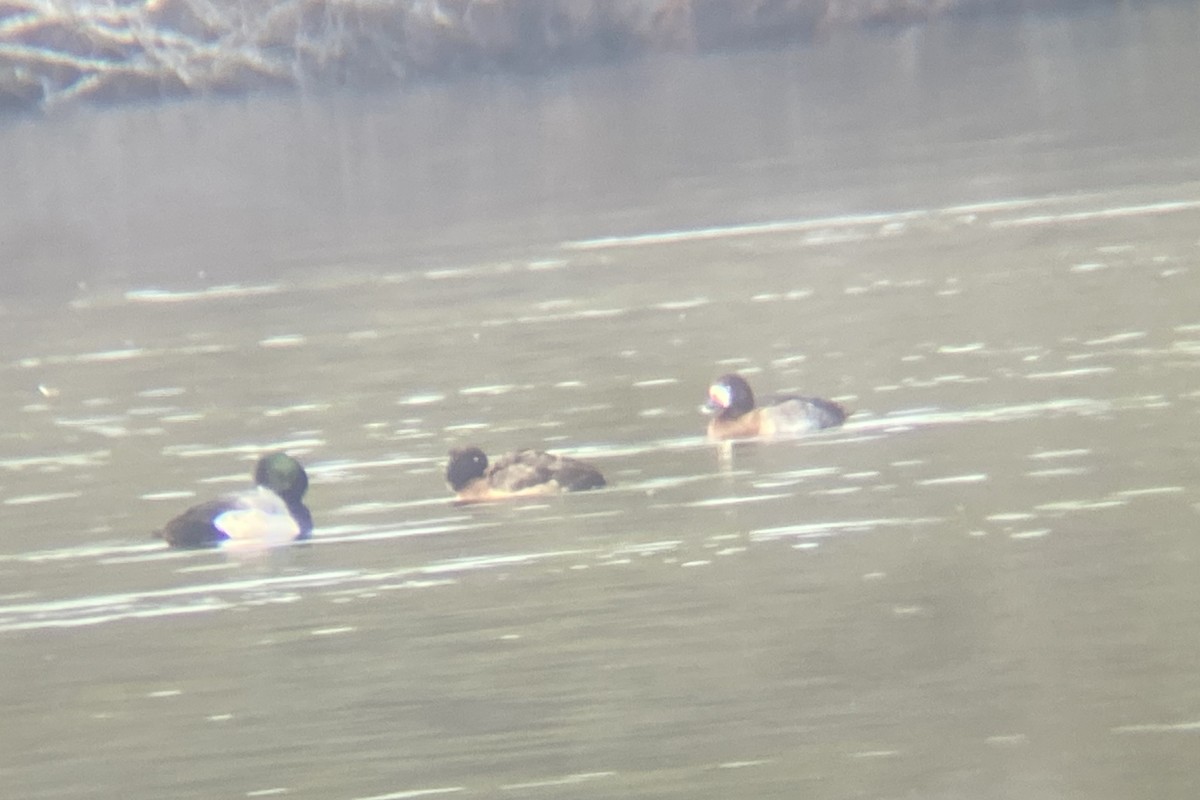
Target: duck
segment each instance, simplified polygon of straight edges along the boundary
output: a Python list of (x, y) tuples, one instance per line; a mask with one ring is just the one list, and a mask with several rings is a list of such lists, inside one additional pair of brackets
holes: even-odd
[(311, 538), (313, 528), (312, 516), (302, 499), (308, 488), (308, 475), (296, 459), (281, 451), (262, 456), (258, 461), (253, 474), (255, 489), (227, 495), (193, 506), (171, 520), (154, 534), (172, 547), (183, 549), (213, 548), (232, 543), (268, 546)]
[(607, 483), (600, 471), (588, 463), (572, 458), (531, 449), (524, 449), (503, 455), (491, 464), (481, 448), (469, 446), (450, 450), (446, 473), (446, 481), (460, 503), (474, 503), (518, 497), (580, 491), (604, 487)]
[(848, 414), (838, 403), (823, 398), (791, 395), (771, 397), (764, 406), (757, 406), (753, 391), (747, 381), (738, 374), (730, 373), (719, 377), (709, 386), (708, 399), (701, 409), (712, 416), (707, 429), (708, 439), (715, 441), (750, 438), (785, 438), (821, 429), (841, 426)]

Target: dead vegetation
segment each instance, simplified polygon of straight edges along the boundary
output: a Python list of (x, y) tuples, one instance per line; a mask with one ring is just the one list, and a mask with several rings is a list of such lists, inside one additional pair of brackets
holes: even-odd
[(832, 26), (868, 22), (907, 23), (960, 7), (1003, 4), (1006, 0), (283, 0), (111, 0), (0, 0), (0, 108), (49, 107), (82, 99), (104, 102), (177, 95), (241, 92), (260, 88), (380, 84), (418, 73), (503, 69), (526, 71), (655, 50), (703, 50), (772, 41), (804, 40)]

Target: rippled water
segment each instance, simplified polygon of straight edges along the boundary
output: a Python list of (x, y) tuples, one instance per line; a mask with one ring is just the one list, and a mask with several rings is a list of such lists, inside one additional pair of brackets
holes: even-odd
[[(1200, 713), (1194, 420), (1200, 412), (1200, 153), (1195, 134), (1195, 8), (1173, 6), (945, 25), (917, 34), (832, 41), (821, 48), (637, 65), (562, 77), (561, 83), (444, 86), (418, 96), (143, 109), (16, 124), (0, 131), (4, 232), (35, 277), (7, 278), (1, 316), (0, 707), (6, 721), (0, 779), (13, 797), (1073, 797), (1192, 797)], [(312, 478), (313, 542), (252, 559), (165, 550), (148, 532), (194, 500), (245, 485), (256, 454), (279, 446), (303, 458)], [(447, 447), (469, 441), (495, 452), (528, 445), (584, 456), (607, 474), (609, 490), (488, 507), (453, 507), (440, 477)], [(855, 411), (845, 428), (792, 442), (710, 447), (697, 409), (712, 376), (740, 370), (763, 392), (798, 390), (830, 396)]]

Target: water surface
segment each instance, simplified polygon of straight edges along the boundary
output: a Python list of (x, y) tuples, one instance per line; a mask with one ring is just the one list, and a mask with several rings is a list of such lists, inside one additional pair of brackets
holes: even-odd
[[(392, 96), (181, 104), (15, 122), (0, 130), (0, 231), (11, 253), (0, 313), (0, 626), (4, 743), (0, 775), (11, 797), (1055, 797), (1192, 797), (1199, 718), (1196, 564), (1200, 197), (1194, 6), (1163, 4), (948, 24), (908, 33), (834, 39), (816, 48), (645, 62), (534, 81), (478, 81)], [(254, 560), (165, 551), (148, 533), (190, 502), (246, 484), (255, 456), (284, 447), (310, 465), (315, 540)], [(587, 457), (611, 479), (605, 491), (483, 508), (452, 507), (440, 476), (446, 448), (470, 441), (494, 451), (529, 445)], [(846, 428), (793, 442), (737, 445), (727, 456), (704, 442), (697, 407), (712, 376), (737, 369), (761, 390), (818, 392), (854, 409)]]

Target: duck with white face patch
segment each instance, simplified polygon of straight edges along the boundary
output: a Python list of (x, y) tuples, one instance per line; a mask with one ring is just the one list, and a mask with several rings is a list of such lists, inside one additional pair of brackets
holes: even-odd
[(708, 399), (701, 409), (712, 416), (707, 429), (708, 438), (715, 441), (750, 438), (789, 438), (820, 429), (840, 426), (848, 414), (838, 403), (818, 397), (785, 395), (768, 398), (762, 406), (757, 405), (754, 394), (747, 381), (739, 375), (730, 373), (719, 377), (709, 388)]

